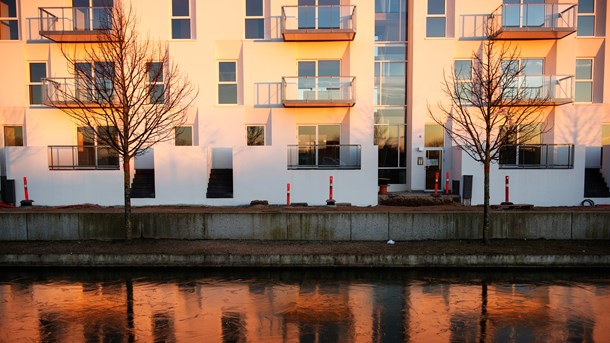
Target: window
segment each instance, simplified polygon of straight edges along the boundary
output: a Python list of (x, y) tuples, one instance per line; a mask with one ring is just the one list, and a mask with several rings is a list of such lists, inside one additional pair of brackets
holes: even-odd
[(456, 101), (460, 103), (470, 103), (472, 98), (472, 60), (455, 60), (454, 63), (454, 69), (455, 89)]
[(502, 69), (504, 73), (508, 73), (507, 79), (510, 80), (510, 85), (506, 89), (505, 97), (518, 97), (525, 100), (530, 99), (543, 98), (551, 95), (549, 87), (545, 87), (544, 72), (544, 59), (533, 59), (512, 60), (502, 60)]
[(576, 59), (575, 87), (575, 102), (592, 102), (593, 71), (593, 59)]
[(172, 39), (191, 39), (191, 25), (190, 0), (172, 0)]
[(407, 27), (406, 22), (407, 12), (406, 0), (375, 0), (375, 41), (406, 41)]
[(428, 0), (427, 14), (428, 14), (426, 21), (426, 37), (446, 37), (446, 17), (445, 0)]
[(264, 28), (263, 5), (263, 0), (246, 0), (246, 8), (245, 31), (245, 39), (264, 39)]
[(444, 129), (441, 125), (435, 124), (426, 124), (424, 132), (424, 147), (444, 147)]
[(316, 125), (298, 126), (298, 165), (303, 166), (338, 166), (340, 163), (340, 125), (331, 124), (329, 125)]
[(4, 146), (23, 146), (23, 126), (4, 126)]
[(298, 61), (298, 89), (299, 99), (305, 100), (338, 99), (342, 99), (340, 75), (340, 60), (319, 60), (317, 61)]
[(218, 104), (238, 104), (237, 89), (237, 85), (236, 62), (232, 61), (224, 61), (219, 63), (219, 72), (218, 95)]
[(19, 26), (17, 14), (17, 0), (0, 0), (0, 40), (19, 40)]
[(375, 64), (375, 105), (400, 105), (404, 106), (406, 103), (405, 97), (406, 83), (406, 66), (405, 62), (383, 61), (377, 61)]
[(33, 105), (39, 105), (43, 103), (43, 97), (42, 93), (43, 87), (42, 82), (45, 77), (46, 79), (46, 63), (42, 62), (30, 62), (29, 65), (29, 72), (30, 76), (29, 83), (29, 103)]
[(163, 78), (163, 64), (160, 62), (147, 62), (146, 67), (148, 71), (148, 80), (149, 102), (151, 104), (161, 104), (165, 102), (165, 98)]
[(175, 128), (175, 145), (178, 146), (192, 146), (193, 144), (193, 130), (191, 126), (180, 126)]
[(265, 132), (264, 128), (266, 128), (262, 125), (250, 125), (246, 127), (247, 141), (247, 145), (250, 146), (260, 146), (265, 145)]
[(578, 0), (578, 7), (577, 36), (595, 36), (595, 5), (594, 7), (595, 0)]
[(118, 140), (118, 128), (110, 126), (100, 126), (96, 128), (97, 134), (91, 127), (77, 127), (77, 164), (73, 167), (103, 169), (114, 169), (118, 168), (119, 162), (118, 153), (107, 144)]
[(104, 30), (112, 28), (112, 16), (113, 0), (72, 0), (73, 14), (73, 28), (75, 31), (96, 30)]
[(113, 102), (114, 98), (114, 89), (115, 69), (114, 62), (80, 62), (75, 63), (76, 87), (76, 97), (83, 102), (89, 102), (93, 101), (107, 103)]

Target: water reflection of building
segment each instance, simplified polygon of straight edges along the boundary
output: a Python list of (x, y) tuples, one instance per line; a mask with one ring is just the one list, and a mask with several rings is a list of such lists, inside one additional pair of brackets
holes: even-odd
[(392, 281), (369, 284), (364, 282), (323, 280), (274, 282), (243, 280), (217, 280), (212, 278), (185, 282), (151, 282), (144, 280), (113, 283), (87, 282), (31, 283), (23, 285), (0, 284), (0, 341), (49, 341), (63, 342), (78, 341), (97, 342), (112, 341), (125, 342), (131, 339), (135, 341), (184, 342), (194, 341), (219, 342), (355, 342), (359, 343), (439, 341), (477, 341), (485, 334), (485, 341), (586, 341), (610, 342), (610, 315), (610, 296), (608, 288), (589, 285), (539, 285), (489, 282), (486, 293), (479, 282), (465, 283), (430, 281)]

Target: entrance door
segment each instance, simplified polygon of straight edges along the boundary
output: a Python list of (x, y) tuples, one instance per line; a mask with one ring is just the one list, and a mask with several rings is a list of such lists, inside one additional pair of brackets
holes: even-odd
[(442, 183), (440, 181), (442, 173), (442, 150), (426, 150), (426, 164), (425, 168), (426, 172), (426, 184), (425, 189), (430, 190), (435, 189), (436, 173), (440, 174), (439, 175), (439, 190)]

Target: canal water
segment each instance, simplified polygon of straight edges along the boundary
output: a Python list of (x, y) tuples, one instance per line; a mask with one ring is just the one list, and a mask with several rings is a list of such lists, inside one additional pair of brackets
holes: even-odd
[(142, 270), (120, 269), (0, 269), (0, 342), (321, 342), (610, 342), (610, 273), (606, 271), (535, 271), (509, 270), (502, 272), (479, 272), (460, 270), (427, 272), (392, 269), (299, 269), (283, 270), (249, 269), (154, 269)]

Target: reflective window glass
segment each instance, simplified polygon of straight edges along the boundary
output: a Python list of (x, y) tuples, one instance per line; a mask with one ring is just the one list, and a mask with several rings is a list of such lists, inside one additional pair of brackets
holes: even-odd
[(262, 0), (246, 0), (246, 16), (262, 16), (263, 14), (263, 4)]
[(428, 6), (427, 13), (430, 14), (445, 14), (445, 0), (428, 0)]
[(193, 138), (192, 127), (190, 126), (180, 126), (175, 128), (175, 145), (178, 146), (192, 146), (193, 144)]
[(4, 126), (4, 146), (23, 146), (23, 126)]
[(442, 17), (429, 17), (426, 21), (426, 37), (445, 37), (446, 27), (446, 18)]
[(577, 80), (580, 79), (592, 79), (592, 59), (577, 59), (576, 62), (576, 71), (575, 76)]
[(580, 15), (582, 16), (578, 16), (577, 27), (577, 35), (580, 36), (594, 36), (594, 16), (584, 16)]
[(424, 143), (425, 147), (443, 147), (444, 143), (444, 130), (442, 126), (437, 124), (425, 124), (424, 139)]
[(454, 66), (454, 70), (455, 76), (457, 80), (471, 80), (472, 78), (472, 61), (470, 60), (456, 60)]
[(594, 13), (594, 0), (578, 0), (578, 13)]
[(261, 146), (265, 145), (265, 133), (264, 126), (262, 125), (252, 125), (246, 127), (247, 141), (247, 145), (250, 146)]
[(219, 62), (219, 81), (236, 81), (236, 63), (234, 62)]
[(172, 16), (190, 16), (189, 5), (189, 0), (172, 0)]

